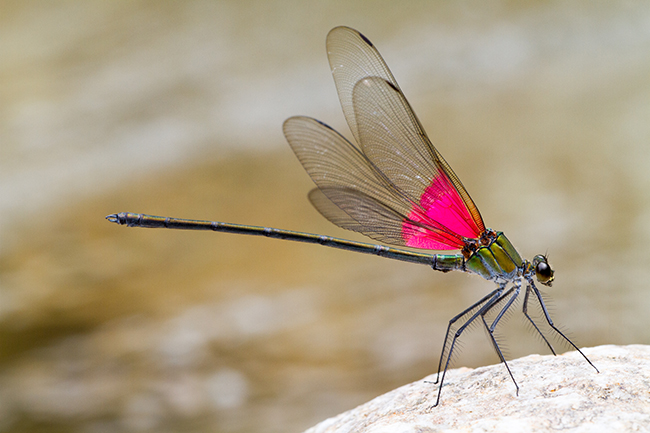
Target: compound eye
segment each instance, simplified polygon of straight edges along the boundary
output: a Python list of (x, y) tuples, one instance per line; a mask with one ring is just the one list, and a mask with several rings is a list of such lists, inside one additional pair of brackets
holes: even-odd
[(535, 268), (536, 277), (539, 282), (550, 287), (554, 278), (554, 273), (547, 261), (546, 257), (541, 255), (537, 255), (533, 260), (533, 264)]

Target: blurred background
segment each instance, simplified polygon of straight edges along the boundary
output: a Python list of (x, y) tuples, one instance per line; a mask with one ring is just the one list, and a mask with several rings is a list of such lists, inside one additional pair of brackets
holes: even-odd
[[(360, 30), (378, 46), (432, 139), (467, 187), (489, 227), (504, 231), (525, 258), (548, 252), (557, 280), (548, 291), (554, 319), (580, 345), (650, 343), (647, 257), (650, 253), (650, 6), (649, 2), (369, 1), (272, 1), (98, 2), (0, 1), (0, 431), (77, 432), (297, 432), (392, 389), (435, 372), (448, 320), (494, 287), (475, 275), (437, 273), (426, 267), (296, 243), (234, 235), (125, 228), (104, 221), (107, 214), (125, 211), (279, 227), (363, 240), (328, 223), (309, 204), (306, 195), (313, 185), (284, 140), (280, 126), (287, 117), (299, 114), (317, 117), (350, 137), (339, 106), (325, 52), (325, 34), (337, 24)], [(509, 358), (549, 352), (525, 325), (518, 308), (500, 330)], [(466, 335), (453, 365), (474, 367), (499, 362), (484, 333), (478, 326)]]

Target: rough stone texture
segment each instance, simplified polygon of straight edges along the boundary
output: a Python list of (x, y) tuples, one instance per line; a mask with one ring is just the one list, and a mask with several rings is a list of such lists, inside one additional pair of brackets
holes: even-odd
[(374, 433), (403, 432), (423, 433), (434, 432), (545, 432), (549, 431), (580, 432), (650, 432), (650, 346), (637, 345), (623, 346), (610, 345), (582, 349), (601, 372), (596, 372), (576, 351), (557, 356), (532, 355), (508, 362), (520, 388), (519, 396), (515, 396), (515, 388), (503, 365), (499, 364), (475, 369), (462, 368), (449, 371), (446, 376), (440, 406), (429, 409), (435, 401), (437, 386), (426, 381), (435, 381), (435, 375), (399, 388), (376, 398), (365, 404), (323, 422), (308, 430), (307, 433), (354, 432), (370, 432)]

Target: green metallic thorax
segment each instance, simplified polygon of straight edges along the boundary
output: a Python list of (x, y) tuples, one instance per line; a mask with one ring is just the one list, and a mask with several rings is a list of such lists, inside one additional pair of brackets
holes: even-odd
[(522, 266), (523, 261), (518, 253), (510, 242), (502, 232), (497, 232), (497, 237), (489, 245), (481, 247), (472, 254), (465, 264), (467, 270), (478, 274), (488, 280), (494, 280), (499, 279), (510, 280), (516, 276)]

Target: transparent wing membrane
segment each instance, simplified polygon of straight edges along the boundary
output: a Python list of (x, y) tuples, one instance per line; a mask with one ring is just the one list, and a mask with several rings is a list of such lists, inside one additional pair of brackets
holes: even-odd
[(329, 220), (340, 227), (362, 233), (374, 239), (395, 245), (409, 245), (408, 240), (425, 234), (435, 242), (435, 249), (460, 249), (464, 245), (462, 237), (434, 220), (426, 217), (426, 210), (419, 205), (417, 197), (411, 197), (395, 184), (364, 155), (361, 151), (330, 127), (319, 121), (306, 117), (292, 117), (284, 123), (284, 132), (288, 142), (307, 172), (316, 184), (324, 197), (312, 192), (310, 199), (319, 212)]
[(399, 89), (398, 85), (390, 70), (380, 54), (371, 42), (356, 30), (346, 27), (336, 27), (329, 32), (326, 43), (328, 58), (339, 98), (346, 120), (357, 142), (359, 142), (359, 135), (352, 103), (354, 86), (365, 77), (379, 77), (391, 83)]
[(345, 117), (358, 145), (353, 144), (324, 123), (307, 117), (292, 117), (285, 122), (284, 133), (290, 145), (324, 197), (311, 193), (310, 199), (319, 212), (332, 222), (344, 228), (360, 232), (374, 239), (393, 244), (428, 249), (463, 249), (465, 238), (478, 238), (485, 228), (479, 212), (459, 180), (431, 143), (385, 62), (372, 43), (357, 31), (346, 27), (337, 27), (330, 32), (327, 39), (328, 57)]

